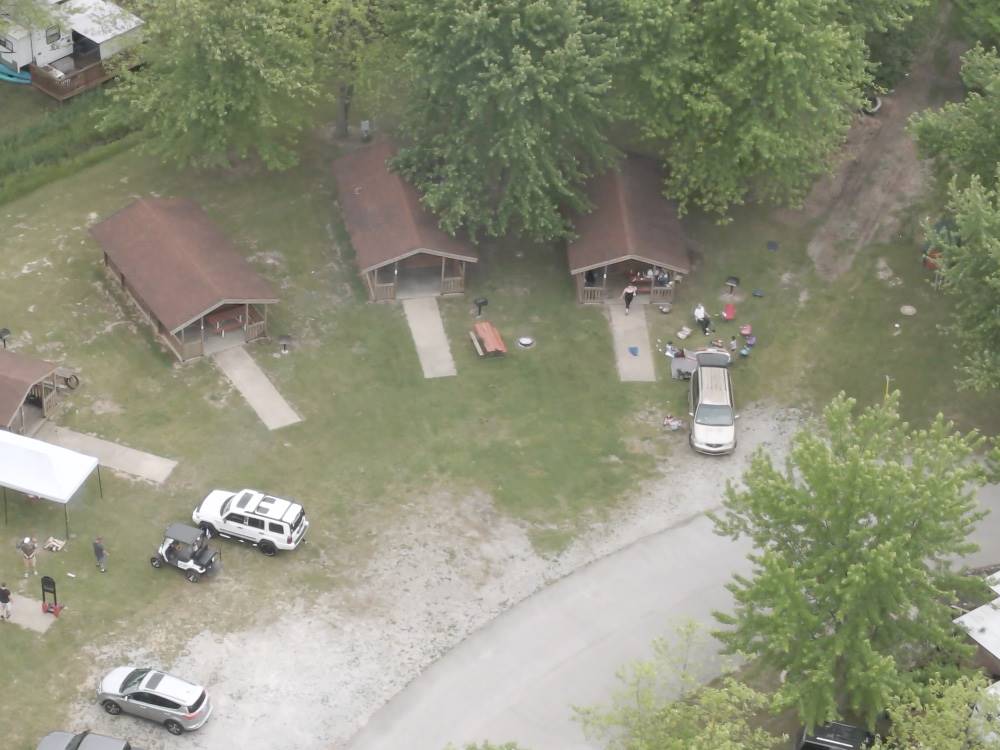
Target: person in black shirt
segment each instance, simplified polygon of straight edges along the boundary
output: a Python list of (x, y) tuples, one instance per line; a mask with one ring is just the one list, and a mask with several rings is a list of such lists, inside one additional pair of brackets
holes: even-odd
[(6, 583), (0, 583), (0, 620), (5, 621), (10, 620), (11, 616), (11, 601), (12, 597), (11, 592), (7, 587)]

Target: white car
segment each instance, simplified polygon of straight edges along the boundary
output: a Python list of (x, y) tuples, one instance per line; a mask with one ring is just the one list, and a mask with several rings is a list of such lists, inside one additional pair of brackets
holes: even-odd
[(309, 525), (301, 505), (254, 490), (246, 489), (237, 492), (214, 490), (206, 496), (192, 514), (193, 521), (212, 536), (217, 535), (251, 543), (267, 556), (273, 556), (280, 550), (293, 550), (302, 542)]

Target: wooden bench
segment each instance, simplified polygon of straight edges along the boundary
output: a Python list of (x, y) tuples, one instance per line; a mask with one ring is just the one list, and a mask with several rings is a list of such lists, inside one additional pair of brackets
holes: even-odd
[(494, 325), (483, 320), (474, 324), (473, 330), (468, 333), (477, 353), (480, 357), (493, 356), (501, 356), (507, 353), (507, 348), (499, 332)]

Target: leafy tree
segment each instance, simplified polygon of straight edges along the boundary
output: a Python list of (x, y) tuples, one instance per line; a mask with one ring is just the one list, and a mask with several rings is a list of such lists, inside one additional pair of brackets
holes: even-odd
[(888, 707), (891, 729), (889, 736), (878, 738), (872, 750), (1000, 750), (1000, 736), (997, 732), (995, 723), (998, 712), (997, 700), (985, 692), (988, 682), (982, 674), (964, 676), (953, 682), (933, 680), (919, 692), (903, 698), (894, 698)]
[(961, 11), (963, 23), (973, 38), (979, 40), (988, 46), (1000, 46), (1000, 5), (994, 0), (957, 0), (957, 5)]
[(621, 686), (612, 699), (611, 705), (575, 709), (588, 738), (602, 741), (608, 750), (765, 750), (776, 747), (786, 739), (751, 725), (752, 719), (769, 705), (769, 698), (729, 675), (724, 676), (719, 686), (702, 687), (702, 680), (689, 667), (697, 634), (691, 626), (681, 628), (679, 646), (672, 647), (662, 639), (654, 640), (654, 657), (649, 660), (639, 661), (618, 673)]
[(29, 28), (43, 28), (51, 23), (54, 17), (51, 8), (45, 3), (35, 0), (0, 0), (0, 33), (14, 24)]
[(585, 210), (589, 207), (582, 187), (589, 177), (612, 164), (616, 153), (604, 138), (611, 119), (604, 102), (610, 87), (609, 65), (615, 49), (577, 0), (406, 0), (394, 24), (407, 48), (406, 62), (417, 85), (402, 127), (406, 139), (393, 165), (419, 189), (428, 208), (439, 215), (442, 227), (451, 233), (464, 226), (472, 235), (500, 236), (511, 230), (537, 240), (566, 236), (570, 229), (561, 209)]
[(309, 0), (243, 0), (234, 3), (211, 0), (160, 0), (150, 6), (146, 21), (145, 67), (127, 74), (114, 92), (115, 104), (103, 119), (106, 126), (129, 122), (145, 131), (149, 148), (166, 159), (206, 166), (225, 165), (236, 159), (258, 156), (268, 168), (285, 168), (297, 161), (296, 143), (321, 95), (318, 43), (324, 16), (332, 7)]
[(938, 179), (945, 185), (954, 176), (958, 176), (961, 186), (967, 184), (972, 174), (978, 174), (986, 188), (996, 187), (997, 165), (1000, 161), (1000, 54), (995, 50), (988, 51), (978, 45), (963, 56), (962, 77), (969, 91), (963, 102), (945, 104), (940, 110), (922, 112), (911, 119), (910, 127), (916, 139), (921, 157), (932, 159)]
[(897, 394), (854, 415), (855, 401), (841, 394), (824, 409), (821, 421), (795, 435), (787, 467), (779, 472), (763, 450), (754, 455), (741, 488), (727, 487), (724, 516), (715, 518), (717, 533), (735, 538), (746, 534), (754, 543), (752, 577), (738, 576), (728, 585), (736, 601), (735, 615), (716, 614), (718, 621), (731, 627), (716, 634), (729, 650), (744, 653), (787, 675), (776, 700), (780, 707), (794, 707), (807, 727), (833, 719), (840, 713), (840, 701), (869, 722), (938, 661), (951, 663), (969, 651), (952, 625), (949, 598), (979, 582), (951, 571), (948, 560), (976, 549), (967, 536), (980, 517), (973, 492), (985, 479), (985, 467), (970, 458), (983, 440), (974, 434), (960, 435), (940, 415), (926, 428), (917, 430), (899, 419)]
[(883, 30), (869, 31), (865, 36), (870, 66), (873, 70), (876, 85), (885, 89), (892, 88), (909, 70), (915, 54), (922, 47), (936, 25), (940, 9), (937, 4), (919, 4), (911, 10), (911, 17), (898, 25), (891, 26)]
[(915, 12), (930, 5), (929, 0), (864, 0), (860, 3), (856, 0), (836, 0), (833, 4), (839, 22), (860, 32), (862, 36), (869, 33), (881, 33), (905, 27)]
[(807, 190), (816, 176), (827, 169), (830, 157), (845, 136), (868, 76), (865, 67), (865, 48), (860, 35), (835, 22), (827, 0), (626, 0), (628, 11), (620, 29), (620, 47), (629, 55), (618, 76), (625, 91), (625, 113), (636, 123), (645, 139), (657, 148), (668, 173), (664, 191), (684, 208), (691, 204), (722, 214), (751, 195), (770, 202), (796, 202)]
[[(949, 332), (957, 341), (963, 357), (959, 369), (963, 376), (961, 385), (979, 391), (1000, 389), (1000, 197), (997, 189), (986, 188), (976, 174), (967, 188), (960, 189), (954, 179), (951, 186), (948, 213), (954, 221), (954, 230), (925, 226), (929, 242), (942, 252), (941, 273), (944, 288), (953, 298), (955, 306)], [(1000, 174), (993, 183), (1000, 182)]]

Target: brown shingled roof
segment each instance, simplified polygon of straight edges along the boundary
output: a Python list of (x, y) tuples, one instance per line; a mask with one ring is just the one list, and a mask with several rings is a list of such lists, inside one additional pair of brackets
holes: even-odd
[(654, 160), (629, 154), (618, 170), (611, 170), (592, 181), (588, 188), (588, 197), (595, 208), (591, 213), (577, 217), (575, 224), (578, 239), (569, 244), (567, 252), (571, 275), (627, 260), (637, 260), (686, 274), (690, 271), (690, 262), (675, 204), (662, 197), (662, 178)]
[(0, 351), (0, 425), (9, 428), (32, 386), (51, 375), (56, 369), (56, 365), (46, 361), (6, 351)]
[(91, 231), (115, 266), (124, 276), (127, 284), (156, 317), (170, 332), (175, 333), (222, 304), (235, 303), (274, 303), (278, 301), (272, 286), (256, 272), (193, 200), (177, 198), (141, 198), (93, 227)]
[(478, 253), (475, 247), (450, 236), (439, 228), (436, 218), (422, 206), (417, 191), (399, 175), (389, 171), (385, 163), (396, 152), (391, 142), (384, 139), (336, 159), (333, 169), (338, 186), (340, 207), (356, 254), (359, 271), (365, 273), (418, 253), (424, 253), (472, 262), (478, 262)]

